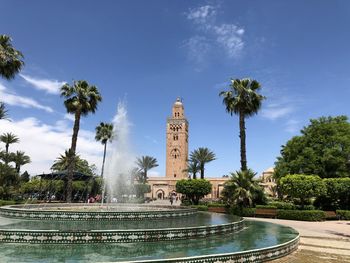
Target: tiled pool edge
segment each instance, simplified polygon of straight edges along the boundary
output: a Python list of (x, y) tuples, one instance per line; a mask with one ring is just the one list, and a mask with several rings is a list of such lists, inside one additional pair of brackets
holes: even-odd
[(176, 228), (154, 229), (124, 230), (100, 230), (78, 231), (41, 230), (22, 230), (0, 229), (0, 243), (20, 243), (43, 244), (78, 244), (101, 243), (120, 243), (143, 242), (166, 241), (193, 238), (203, 238), (208, 236), (229, 233), (234, 233), (244, 228), (244, 218), (239, 221), (233, 222), (226, 224), (207, 226)]
[(239, 252), (228, 253), (220, 254), (207, 255), (203, 256), (196, 256), (179, 258), (167, 259), (142, 260), (134, 261), (118, 261), (118, 263), (148, 263), (153, 262), (176, 263), (253, 263), (270, 261), (279, 258), (286, 256), (297, 250), (299, 243), (300, 236), (298, 233), (298, 236), (289, 241), (282, 244), (277, 245), (270, 247)]

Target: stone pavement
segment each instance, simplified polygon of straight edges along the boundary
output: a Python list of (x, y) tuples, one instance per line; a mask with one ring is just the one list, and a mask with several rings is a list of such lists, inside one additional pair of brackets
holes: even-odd
[(269, 222), (275, 223), (292, 227), (300, 233), (300, 242), (298, 250), (290, 255), (281, 259), (271, 261), (274, 263), (285, 263), (289, 262), (294, 263), (324, 263), (328, 262), (337, 263), (341, 263), (350, 262), (350, 221), (335, 221), (313, 222), (298, 221), (274, 219), (256, 218), (247, 218), (245, 219)]

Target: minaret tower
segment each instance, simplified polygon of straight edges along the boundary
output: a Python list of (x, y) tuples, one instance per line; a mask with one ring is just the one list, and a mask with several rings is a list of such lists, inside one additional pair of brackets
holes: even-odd
[(166, 141), (166, 178), (171, 179), (182, 179), (187, 178), (187, 173), (183, 170), (187, 168), (188, 150), (188, 122), (184, 115), (184, 109), (183, 104), (180, 98), (177, 99), (173, 106), (172, 111), (172, 116), (167, 118)]

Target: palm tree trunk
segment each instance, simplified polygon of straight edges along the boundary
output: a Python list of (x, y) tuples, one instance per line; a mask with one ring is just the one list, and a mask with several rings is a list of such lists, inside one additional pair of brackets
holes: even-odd
[(193, 179), (197, 179), (196, 173), (194, 171), (193, 175)]
[(69, 203), (73, 202), (72, 201), (72, 189), (73, 175), (75, 167), (75, 157), (76, 147), (79, 129), (80, 123), (80, 117), (81, 113), (78, 109), (75, 114), (75, 120), (74, 124), (73, 131), (71, 146), (69, 156), (69, 162), (67, 170), (67, 175), (68, 179), (67, 186), (67, 194), (66, 201)]
[(6, 143), (5, 147), (6, 151), (6, 154), (8, 154), (9, 148), (9, 143)]
[(103, 178), (104, 172), (105, 159), (106, 155), (106, 151), (107, 141), (104, 145), (104, 151), (103, 160), (101, 172), (101, 178)]
[(241, 169), (242, 171), (246, 171), (247, 169), (246, 148), (246, 137), (245, 128), (245, 117), (243, 112), (240, 112), (239, 117), (240, 135), (239, 134), (240, 139), (240, 143), (241, 153), (240, 151), (241, 159)]
[(201, 164), (200, 171), (201, 179), (204, 179), (204, 164)]

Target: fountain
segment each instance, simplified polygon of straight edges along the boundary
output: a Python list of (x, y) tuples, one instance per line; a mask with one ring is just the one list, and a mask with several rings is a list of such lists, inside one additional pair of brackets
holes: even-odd
[[(57, 204), (50, 203), (46, 204), (37, 204), (15, 205), (0, 207), (0, 262), (138, 262), (260, 262), (267, 261), (287, 255), (297, 249), (299, 239), (299, 235), (294, 229), (274, 224), (245, 220), (232, 215), (204, 212), (200, 212), (193, 208), (185, 207), (161, 206), (138, 204), (124, 204), (114, 203), (108, 204), (108, 208), (99, 204)], [(128, 142), (129, 124), (124, 104), (119, 104), (117, 114), (114, 120), (114, 126), (118, 129), (116, 133), (117, 139), (112, 146), (111, 157), (107, 162), (106, 170), (107, 192), (111, 197), (120, 195), (120, 188), (118, 184), (130, 171), (135, 159)]]

